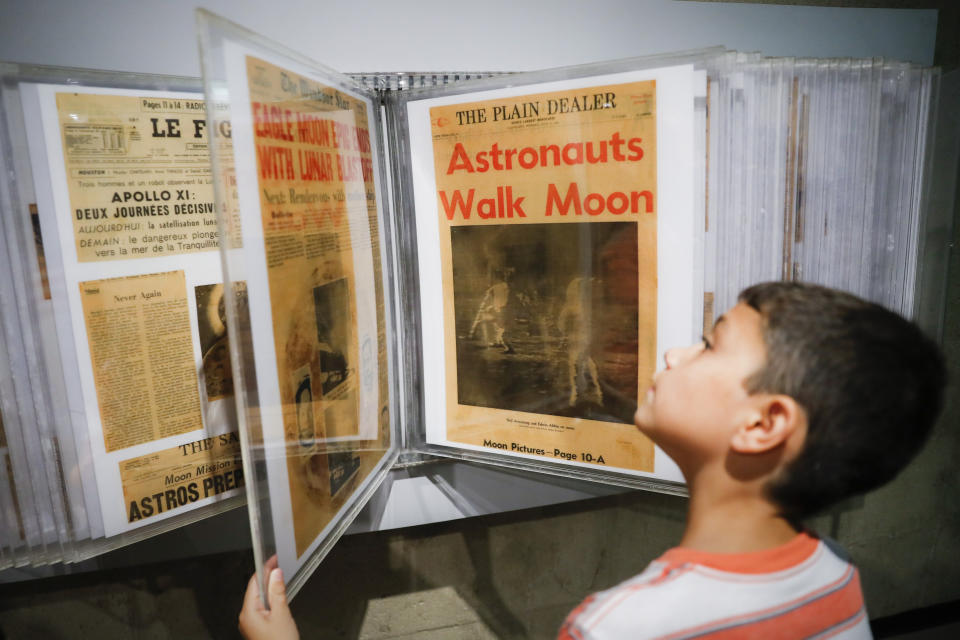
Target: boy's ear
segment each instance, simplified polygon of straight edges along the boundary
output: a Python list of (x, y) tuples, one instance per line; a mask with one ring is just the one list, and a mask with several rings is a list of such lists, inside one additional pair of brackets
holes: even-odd
[(753, 454), (765, 453), (787, 443), (798, 445), (802, 442), (806, 429), (806, 414), (802, 407), (790, 396), (758, 393), (751, 396), (751, 405), (743, 422), (733, 435), (731, 441), (731, 448), (738, 453)]

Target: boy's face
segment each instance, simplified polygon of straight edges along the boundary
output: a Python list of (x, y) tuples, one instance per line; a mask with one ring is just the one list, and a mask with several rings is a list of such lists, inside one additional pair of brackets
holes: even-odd
[(725, 456), (733, 434), (749, 416), (751, 407), (750, 397), (745, 388), (745, 380), (764, 365), (766, 354), (762, 331), (762, 319), (759, 312), (741, 302), (717, 321), (712, 331), (703, 341), (687, 347), (668, 350), (665, 354), (666, 368), (657, 374), (645, 400), (635, 414), (635, 424), (680, 465), (684, 471), (709, 460)]

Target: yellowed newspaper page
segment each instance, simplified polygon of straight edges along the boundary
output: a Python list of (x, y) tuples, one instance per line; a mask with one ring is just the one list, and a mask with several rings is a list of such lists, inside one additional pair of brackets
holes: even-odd
[(185, 281), (183, 271), (161, 273), (87, 281), (79, 283), (98, 399), (105, 449), (109, 452), (199, 429), (202, 425), (197, 372), (195, 367)]
[[(334, 88), (262, 60), (248, 56), (247, 63), (263, 231), (284, 434), (296, 554), (302, 555), (384, 454), (388, 441), (386, 340), (379, 252), (374, 171), (366, 103)], [(374, 335), (365, 335), (357, 326), (362, 317), (358, 295), (372, 300), (376, 296)], [(368, 436), (360, 432), (361, 397), (374, 397), (372, 419), (383, 418)], [(366, 267), (369, 278), (358, 279), (357, 268), (371, 252), (375, 265)], [(350, 226), (351, 211), (359, 211), (364, 233)], [(366, 379), (361, 373), (362, 360), (368, 363)]]
[(124, 497), (127, 507), (127, 518), (130, 523), (148, 520), (153, 517), (244, 486), (239, 439), (236, 431), (185, 443), (178, 446), (119, 462), (119, 468)]
[(655, 368), (657, 324), (657, 81), (649, 80), (437, 106), (430, 108), (439, 219), (447, 409), (446, 437), (451, 441), (538, 458), (653, 472), (654, 446), (631, 424), (640, 389), (649, 386)]
[(205, 102), (200, 98), (60, 93), (56, 95), (78, 262), (88, 262), (183, 254), (218, 249), (219, 241), (210, 168)]

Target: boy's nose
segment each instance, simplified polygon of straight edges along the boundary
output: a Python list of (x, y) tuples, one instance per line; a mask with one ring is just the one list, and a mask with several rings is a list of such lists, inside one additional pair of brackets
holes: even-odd
[(664, 354), (664, 358), (665, 364), (667, 369), (670, 369), (677, 365), (680, 361), (680, 349), (675, 347), (667, 350)]
[(684, 361), (686, 358), (695, 353), (702, 347), (701, 343), (700, 343), (686, 347), (675, 347), (667, 350), (664, 354), (664, 359), (667, 369), (671, 369)]

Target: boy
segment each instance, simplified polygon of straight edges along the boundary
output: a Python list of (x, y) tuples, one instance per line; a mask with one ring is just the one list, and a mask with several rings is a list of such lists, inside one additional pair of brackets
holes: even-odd
[[(799, 526), (801, 520), (843, 499), (876, 488), (893, 478), (921, 447), (939, 412), (946, 371), (939, 349), (912, 324), (889, 311), (845, 293), (798, 283), (765, 283), (744, 290), (737, 305), (719, 320), (701, 343), (665, 353), (666, 369), (659, 373), (634, 419), (638, 427), (675, 460), (686, 478), (690, 495), (687, 524), (681, 543), (650, 564), (643, 573), (607, 591), (593, 595), (571, 613), (560, 632), (560, 639), (643, 638), (866, 638), (870, 632), (856, 569), (837, 551)], [(271, 574), (271, 612), (263, 612), (253, 580), (240, 618), (246, 637), (296, 637), (295, 625), (291, 634), (256, 635), (266, 630), (292, 630), (280, 576)]]
[(893, 478), (921, 447), (939, 412), (946, 376), (940, 350), (912, 324), (881, 307), (823, 287), (793, 283), (765, 283), (745, 289), (735, 307), (719, 320), (702, 343), (665, 353), (666, 369), (659, 373), (634, 419), (638, 427), (678, 463), (690, 491), (687, 523), (681, 543), (650, 564), (643, 573), (607, 591), (593, 595), (571, 613), (560, 632), (560, 639), (657, 638), (870, 638), (870, 631), (856, 570), (841, 553), (798, 526), (804, 518), (843, 499), (876, 488)]

